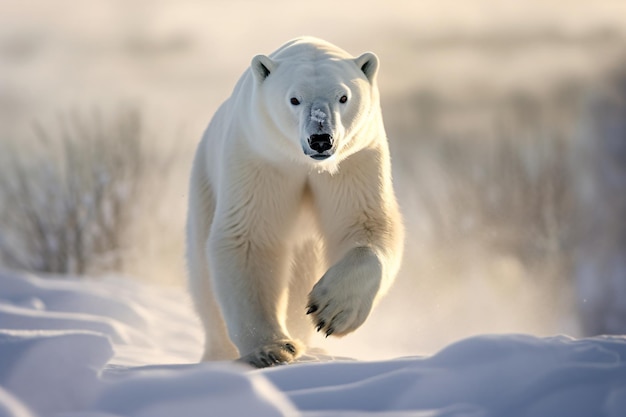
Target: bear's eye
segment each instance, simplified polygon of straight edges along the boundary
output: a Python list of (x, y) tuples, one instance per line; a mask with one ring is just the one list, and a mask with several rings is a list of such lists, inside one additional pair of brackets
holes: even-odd
[(290, 100), (290, 103), (295, 106), (299, 105), (300, 103), (300, 102), (296, 97), (292, 97)]
[(344, 95), (340, 97), (339, 102), (342, 103), (342, 104), (347, 102), (348, 98), (346, 95)]

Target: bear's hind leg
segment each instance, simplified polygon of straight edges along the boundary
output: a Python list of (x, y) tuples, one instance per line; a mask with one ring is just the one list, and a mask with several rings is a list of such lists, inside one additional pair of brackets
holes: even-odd
[(186, 248), (187, 252), (188, 282), (189, 289), (198, 315), (202, 323), (205, 336), (204, 352), (202, 357), (202, 361), (235, 359), (238, 355), (237, 349), (229, 338), (224, 319), (215, 296), (208, 265), (207, 242), (215, 205), (213, 194), (210, 186), (203, 175), (202, 164), (197, 161), (193, 167), (190, 189)]

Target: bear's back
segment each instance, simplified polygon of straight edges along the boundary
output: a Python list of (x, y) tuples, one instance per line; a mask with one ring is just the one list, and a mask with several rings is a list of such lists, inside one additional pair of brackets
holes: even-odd
[(349, 59), (353, 58), (349, 53), (331, 43), (315, 37), (306, 36), (293, 39), (286, 43), (270, 55), (270, 57), (279, 61), (284, 60), (296, 60), (305, 59), (309, 60), (324, 59)]

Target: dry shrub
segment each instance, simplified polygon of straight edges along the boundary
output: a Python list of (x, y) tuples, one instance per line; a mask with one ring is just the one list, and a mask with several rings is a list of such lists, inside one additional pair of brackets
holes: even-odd
[(576, 299), (583, 331), (586, 335), (609, 334), (624, 334), (626, 329), (626, 68), (623, 64), (613, 69), (605, 81), (598, 86), (586, 103), (585, 110), (575, 141), (578, 151), (574, 160), (577, 188), (575, 256), (573, 274), (577, 295)]
[[(425, 131), (420, 132), (420, 124), (415, 124), (415, 140), (405, 140), (398, 145), (397, 158), (402, 159), (401, 154), (412, 155), (411, 161), (400, 161), (402, 188), (411, 188), (417, 215), (424, 230), (422, 237), (434, 244), (451, 248), (468, 244), (517, 257), (528, 267), (556, 257), (568, 257), (575, 186), (572, 180), (569, 161), (574, 150), (570, 139), (574, 108), (569, 109), (569, 125), (564, 119), (564, 106), (557, 100), (566, 100), (565, 96), (546, 98), (518, 94), (509, 96), (488, 105), (482, 104), (483, 117), (472, 115), (471, 120), (483, 120), (478, 124), (464, 126), (462, 122), (454, 123), (440, 115), (445, 112), (451, 113), (453, 105), (439, 102), (439, 108), (427, 108), (431, 120)], [(432, 126), (433, 120), (442, 120), (439, 125)], [(423, 102), (419, 102), (420, 113), (424, 112)]]
[[(579, 320), (575, 327), (566, 327), (565, 331), (588, 335), (626, 332), (626, 307), (623, 296), (626, 292), (626, 113), (626, 72), (622, 68), (606, 80), (577, 85), (566, 83), (542, 94), (516, 93), (481, 101), (479, 97), (450, 100), (434, 93), (419, 93), (389, 108), (392, 120), (397, 107), (402, 108), (405, 116), (391, 128), (397, 184), (407, 223), (409, 244), (424, 254), (421, 265), (409, 258), (404, 264), (413, 262), (410, 276), (428, 277), (431, 270), (444, 271), (431, 280), (451, 292), (450, 281), (457, 287), (472, 288), (466, 281), (471, 270), (491, 289), (508, 282), (517, 283), (502, 297), (512, 304), (526, 288), (534, 288), (535, 301), (524, 315), (539, 311), (543, 324), (550, 317), (556, 318), (554, 326), (543, 331), (564, 331), (560, 319), (575, 310)], [(491, 267), (504, 261), (516, 267), (512, 269), (519, 277), (511, 279)], [(473, 300), (475, 295), (467, 292), (468, 300)]]
[(87, 115), (76, 112), (59, 118), (53, 126), (36, 124), (34, 140), (5, 143), (0, 189), (0, 260), (5, 267), (57, 274), (78, 274), (123, 271), (129, 252), (128, 237), (138, 213), (137, 208), (142, 201), (142, 188), (146, 183), (146, 178), (155, 174), (166, 175), (170, 162), (158, 157), (146, 142), (141, 117), (137, 110), (126, 109), (107, 116), (97, 110)]
[[(571, 157), (577, 150), (571, 136), (575, 129), (582, 95), (578, 85), (570, 85), (549, 93), (517, 92), (488, 97), (480, 96), (450, 97), (434, 92), (422, 92), (386, 106), (394, 167), (394, 177), (407, 228), (407, 249), (401, 278), (398, 283), (401, 293), (413, 298), (410, 305), (419, 305), (417, 315), (428, 314), (424, 327), (436, 323), (449, 329), (441, 336), (443, 342), (450, 343), (450, 334), (467, 335), (480, 332), (513, 331), (547, 334), (557, 331), (575, 333), (579, 330), (574, 320), (564, 324), (563, 317), (569, 317), (573, 309), (571, 270), (575, 227), (574, 214), (577, 183), (571, 175)], [(398, 107), (404, 113), (401, 120), (396, 120)]]

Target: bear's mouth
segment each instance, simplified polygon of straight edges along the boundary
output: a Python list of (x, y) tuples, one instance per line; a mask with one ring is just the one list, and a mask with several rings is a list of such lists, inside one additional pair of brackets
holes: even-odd
[(316, 161), (322, 161), (328, 159), (334, 155), (335, 151), (334, 149), (331, 149), (320, 152), (315, 151), (307, 147), (308, 148), (303, 148), (303, 151), (304, 155)]
[(332, 155), (326, 154), (319, 153), (315, 154), (309, 155), (312, 159), (319, 160), (324, 160), (330, 157)]

